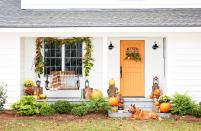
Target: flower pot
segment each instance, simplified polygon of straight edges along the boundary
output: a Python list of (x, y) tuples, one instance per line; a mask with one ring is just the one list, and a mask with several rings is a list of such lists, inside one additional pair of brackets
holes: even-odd
[(24, 90), (25, 94), (28, 95), (34, 95), (34, 88), (32, 87), (25, 87)]

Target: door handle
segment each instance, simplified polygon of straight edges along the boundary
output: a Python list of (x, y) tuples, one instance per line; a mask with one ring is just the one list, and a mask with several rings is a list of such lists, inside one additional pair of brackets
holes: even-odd
[(122, 78), (122, 66), (120, 66), (120, 78)]

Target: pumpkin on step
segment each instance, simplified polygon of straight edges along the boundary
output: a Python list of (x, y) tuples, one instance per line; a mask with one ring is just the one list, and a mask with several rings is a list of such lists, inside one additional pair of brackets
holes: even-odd
[(159, 97), (161, 93), (160, 89), (155, 89), (153, 93), (155, 95), (153, 96)]
[(171, 108), (171, 104), (169, 103), (161, 103), (160, 106), (160, 112), (162, 113), (166, 113), (170, 112)]
[(109, 105), (114, 106), (118, 106), (118, 98), (116, 97), (111, 97), (110, 99), (109, 97), (108, 103), (109, 101)]

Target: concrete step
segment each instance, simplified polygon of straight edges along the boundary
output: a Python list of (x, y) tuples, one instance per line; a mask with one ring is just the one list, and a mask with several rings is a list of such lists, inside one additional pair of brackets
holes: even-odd
[[(145, 110), (149, 111), (153, 110), (153, 100), (148, 98), (124, 98), (124, 104), (125, 110), (128, 110), (128, 108), (131, 104), (135, 104), (136, 106), (137, 107), (138, 107)], [(84, 102), (88, 102), (89, 100), (78, 98), (80, 97), (46, 97), (48, 98), (43, 100), (39, 100), (37, 101), (41, 102), (45, 101), (49, 103), (53, 103), (59, 100), (66, 100), (70, 102), (71, 103), (78, 104)]]
[(136, 107), (149, 111), (152, 111), (153, 109), (153, 100), (148, 98), (124, 98), (124, 102), (125, 110), (128, 110), (128, 107), (132, 104), (133, 105), (134, 103)]

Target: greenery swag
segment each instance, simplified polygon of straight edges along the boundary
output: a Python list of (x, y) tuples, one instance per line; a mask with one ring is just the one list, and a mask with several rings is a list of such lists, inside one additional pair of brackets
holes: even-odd
[(61, 45), (66, 44), (83, 43), (85, 43), (85, 49), (84, 47), (85, 52), (83, 60), (84, 68), (84, 74), (85, 76), (89, 76), (89, 73), (92, 67), (93, 67), (93, 63), (94, 59), (93, 60), (92, 54), (93, 50), (92, 43), (89, 37), (77, 37), (62, 39), (55, 38), (49, 37), (43, 37), (45, 38), (40, 37), (36, 39), (36, 53), (34, 65), (35, 65), (35, 72), (38, 76), (40, 79), (40, 75), (43, 74), (44, 66), (43, 55), (42, 57), (41, 49), (43, 48), (42, 43), (46, 44), (50, 44), (53, 43)]
[(135, 47), (129, 47), (128, 49), (127, 47), (126, 54), (126, 58), (124, 59), (131, 60), (135, 60), (136, 62), (141, 61), (141, 56), (139, 52), (139, 49)]

